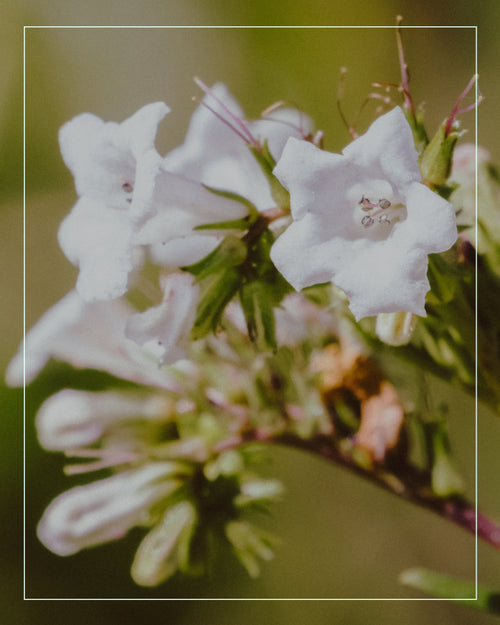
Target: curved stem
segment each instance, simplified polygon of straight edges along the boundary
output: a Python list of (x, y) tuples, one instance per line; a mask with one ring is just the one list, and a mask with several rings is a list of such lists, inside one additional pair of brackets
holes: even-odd
[(347, 469), (386, 490), (418, 506), (429, 510), (460, 527), (473, 535), (477, 533), (479, 538), (494, 548), (500, 550), (500, 526), (479, 512), (473, 504), (461, 496), (455, 496), (444, 498), (436, 496), (429, 488), (430, 479), (429, 472), (405, 463), (398, 466), (397, 471), (390, 472), (382, 466), (376, 466), (368, 470), (356, 463), (350, 455), (339, 450), (331, 436), (318, 435), (310, 439), (303, 439), (293, 434), (285, 433), (276, 435), (262, 430), (254, 429), (225, 441), (218, 446), (217, 451), (236, 447), (249, 442), (270, 443), (303, 450), (325, 459)]

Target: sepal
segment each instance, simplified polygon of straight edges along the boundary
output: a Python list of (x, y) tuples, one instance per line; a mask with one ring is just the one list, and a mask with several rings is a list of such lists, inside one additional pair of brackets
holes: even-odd
[(438, 188), (446, 184), (451, 172), (452, 166), (452, 161), (454, 149), (458, 139), (463, 134), (454, 130), (448, 134), (446, 132), (446, 121), (440, 125), (438, 130), (425, 149), (421, 157), (420, 164), (421, 173), (424, 181), (434, 188)]

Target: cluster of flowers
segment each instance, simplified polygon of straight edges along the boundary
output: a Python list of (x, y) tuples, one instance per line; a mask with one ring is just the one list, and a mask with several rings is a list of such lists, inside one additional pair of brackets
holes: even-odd
[[(190, 345), (217, 330), (224, 315), (264, 351), (308, 333), (312, 315), (291, 291), (331, 282), (345, 294), (354, 319), (396, 313), (425, 314), (428, 254), (448, 250), (458, 237), (453, 206), (422, 182), (412, 131), (400, 107), (379, 117), (365, 133), (336, 155), (319, 148), (310, 118), (296, 109), (275, 107), (257, 121), (246, 121), (239, 106), (223, 84), (210, 88), (194, 113), (184, 143), (163, 157), (155, 150), (156, 129), (169, 110), (165, 103), (148, 104), (123, 123), (105, 122), (90, 113), (77, 116), (60, 129), (61, 154), (74, 176), (79, 199), (60, 227), (59, 240), (64, 253), (79, 269), (77, 287), (45, 314), (25, 338), (25, 363), (21, 349), (6, 374), (11, 385), (31, 381), (52, 357), (77, 367), (102, 370), (143, 388), (93, 393), (66, 389), (44, 402), (36, 421), (42, 446), (75, 457), (95, 458), (93, 463), (68, 467), (72, 473), (113, 467), (113, 476), (64, 493), (50, 505), (39, 525), (39, 538), (53, 552), (63, 555), (122, 536), (134, 525), (153, 527), (140, 546), (132, 570), (137, 583), (155, 585), (177, 570), (198, 570), (202, 520), (215, 518), (250, 574), (258, 572), (257, 557), (270, 558), (271, 538), (239, 518), (243, 508), (268, 503), (281, 493), (275, 480), (263, 480), (250, 473), (244, 451), (221, 447), (244, 416), (224, 395), (209, 388), (197, 402), (185, 396), (188, 380), (197, 378)], [(131, 302), (136, 291), (151, 295), (150, 305), (139, 310)]]

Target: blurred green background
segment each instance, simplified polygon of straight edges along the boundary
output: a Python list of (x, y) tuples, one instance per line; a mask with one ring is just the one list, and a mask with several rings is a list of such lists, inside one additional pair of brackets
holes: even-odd
[[(76, 200), (72, 180), (59, 155), (57, 129), (72, 116), (87, 110), (105, 119), (121, 121), (145, 103), (163, 99), (173, 110), (163, 123), (157, 145), (162, 153), (181, 142), (194, 106), (191, 97), (200, 95), (191, 78), (197, 74), (207, 83), (225, 81), (251, 117), (278, 99), (292, 100), (310, 114), (325, 132), (327, 149), (339, 150), (350, 140), (335, 109), (339, 67), (348, 67), (344, 110), (351, 120), (374, 80), (399, 80), (394, 30), (364, 29), (68, 29), (27, 29), (26, 35), (26, 324), (28, 328), (75, 283), (76, 272), (57, 247), (57, 226)], [(62, 560), (39, 545), (33, 531), (44, 508), (54, 496), (76, 482), (62, 475), (63, 458), (39, 450), (32, 422), (38, 405), (57, 385), (86, 384), (83, 376), (63, 370), (57, 380), (46, 374), (28, 389), (26, 413), (26, 596), (33, 598), (155, 598), (207, 597), (248, 598), (416, 597), (416, 593), (397, 584), (398, 574), (407, 567), (422, 566), (474, 579), (474, 539), (426, 512), (412, 507), (346, 473), (299, 452), (274, 451), (272, 472), (284, 480), (288, 493), (266, 525), (280, 534), (284, 542), (258, 581), (251, 581), (230, 555), (223, 553), (211, 579), (177, 580), (148, 592), (131, 583), (128, 570), (141, 532), (132, 532), (126, 540)], [(1, 335), (0, 353), (4, 368), (22, 336), (22, 215), (19, 199), (22, 177), (22, 25), (392, 25), (401, 13), (407, 25), (479, 25), (478, 50), (481, 91), (486, 98), (479, 110), (479, 140), (500, 160), (497, 65), (500, 54), (497, 32), (500, 4), (497, 0), (419, 3), (391, 0), (381, 2), (312, 0), (305, 8), (303, 0), (237, 2), (155, 1), (113, 3), (93, 0), (82, 3), (55, 0), (40, 2), (7, 5), (2, 23), (1, 142), (0, 146), (2, 247), (5, 330)], [(96, 603), (22, 601), (22, 395), (18, 390), (2, 390), (4, 446), (0, 461), (4, 499), (4, 563), (1, 588), (6, 623), (123, 623), (239, 623), (350, 623), (423, 623), (460, 624), (492, 622), (494, 617), (479, 615), (451, 602), (433, 601), (242, 602)], [(428, 129), (434, 131), (474, 72), (474, 33), (473, 29), (407, 29), (403, 33), (415, 100), (426, 102)], [(500, 520), (500, 499), (495, 479), (500, 467), (497, 449), (499, 425), (495, 417), (481, 409), (478, 428), (479, 504), (485, 512)], [(450, 401), (453, 444), (471, 497), (474, 491), (474, 402), (437, 384), (436, 393)], [(500, 590), (500, 555), (479, 544), (479, 581)], [(474, 114), (463, 117), (472, 141)], [(369, 108), (359, 124), (362, 131), (370, 122)]]

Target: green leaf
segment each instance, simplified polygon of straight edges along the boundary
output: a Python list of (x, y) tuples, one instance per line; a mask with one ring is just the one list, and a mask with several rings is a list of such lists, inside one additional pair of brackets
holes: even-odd
[(250, 216), (247, 216), (239, 219), (200, 225), (192, 229), (195, 230), (222, 230), (226, 229), (243, 230), (247, 230), (251, 227), (252, 223)]
[(237, 292), (242, 282), (242, 275), (238, 268), (233, 267), (216, 273), (210, 273), (204, 276), (200, 283), (200, 296), (198, 302), (195, 321), (191, 333), (191, 339), (196, 340), (202, 338), (212, 331), (216, 331), (225, 308), (229, 302)]
[(245, 317), (250, 338), (257, 346), (259, 350), (264, 351), (270, 349), (274, 351), (277, 349), (275, 330), (275, 322), (273, 304), (273, 294), (271, 285), (261, 281), (255, 281), (243, 285), (240, 290), (240, 300)]
[(453, 599), (462, 604), (483, 611), (493, 614), (500, 614), (500, 593), (491, 591), (481, 586), (477, 587), (477, 600), (476, 597), (476, 589), (474, 583), (454, 578), (453, 577), (422, 568), (412, 568), (405, 571), (401, 574), (399, 579), (402, 584), (412, 587), (432, 596), (448, 599)]
[(279, 306), (285, 294), (291, 290), (290, 286), (276, 269), (270, 258), (270, 251), (274, 241), (274, 235), (267, 229), (262, 234), (257, 241), (251, 248), (249, 254), (246, 279), (240, 290), (240, 300), (245, 316), (250, 339), (257, 345), (259, 350), (265, 351), (270, 349), (276, 352), (277, 346), (275, 332), (275, 325), (274, 308)]
[[(251, 202), (243, 196), (234, 192), (219, 189), (211, 187), (205, 184), (202, 185), (210, 192), (220, 197), (238, 202), (242, 204), (248, 211), (248, 218), (250, 218), (250, 222), (252, 223), (256, 220), (259, 215), (259, 212), (252, 202)], [(204, 227), (203, 225), (198, 228)]]
[(196, 277), (198, 283), (207, 276), (218, 272), (222, 269), (229, 268), (241, 265), (245, 260), (247, 256), (247, 247), (243, 241), (234, 235), (228, 235), (215, 250), (197, 263), (181, 268)]
[(445, 304), (451, 302), (457, 289), (458, 283), (463, 274), (454, 266), (447, 262), (444, 258), (437, 254), (429, 254), (428, 273), (428, 277), (431, 289), (428, 296), (430, 302)]

